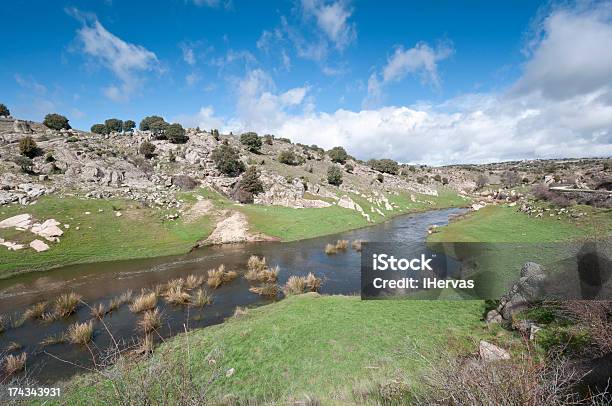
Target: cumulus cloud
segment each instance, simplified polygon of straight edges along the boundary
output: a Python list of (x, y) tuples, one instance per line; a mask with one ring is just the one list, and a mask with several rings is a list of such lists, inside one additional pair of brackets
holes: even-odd
[(612, 6), (608, 3), (602, 3), (597, 6), (579, 10), (562, 8), (545, 17), (536, 27), (536, 36), (531, 43), (536, 45), (531, 51), (531, 59), (525, 64), (523, 77), (516, 83), (514, 91), (521, 94), (533, 92), (538, 92), (549, 98), (566, 99), (576, 95), (594, 91), (612, 83), (612, 53), (609, 48), (612, 43)]
[(213, 129), (220, 129), (224, 127), (225, 123), (223, 118), (216, 116), (212, 106), (201, 107), (196, 114), (191, 115), (185, 114), (176, 116), (171, 120), (174, 122), (178, 122), (187, 127), (193, 127), (191, 128), (199, 127), (206, 130)]
[(316, 21), (317, 26), (338, 49), (343, 49), (356, 39), (356, 31), (355, 24), (348, 21), (352, 14), (352, 10), (346, 1), (326, 2), (322, 0), (301, 0), (302, 8), (305, 15), (313, 17)]
[(154, 53), (139, 45), (129, 43), (109, 32), (94, 16), (84, 14), (74, 8), (67, 11), (81, 22), (82, 26), (77, 32), (77, 39), (81, 45), (84, 53), (109, 70), (115, 75), (119, 83), (110, 85), (104, 89), (105, 95), (114, 101), (127, 101), (133, 92), (138, 91), (143, 82), (141, 72), (159, 70), (159, 61)]

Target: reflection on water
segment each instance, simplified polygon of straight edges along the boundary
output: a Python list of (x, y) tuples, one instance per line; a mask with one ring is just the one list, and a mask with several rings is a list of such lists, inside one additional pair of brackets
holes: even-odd
[[(52, 300), (62, 293), (74, 291), (82, 295), (84, 301), (93, 306), (100, 302), (107, 304), (113, 298), (129, 289), (138, 292), (143, 288), (165, 283), (169, 280), (191, 274), (206, 275), (206, 271), (224, 263), (227, 270), (236, 270), (242, 277), (249, 255), (265, 256), (269, 265), (280, 267), (279, 284), (284, 284), (290, 275), (305, 275), (310, 271), (323, 279), (322, 294), (358, 294), (360, 289), (360, 254), (350, 249), (336, 255), (326, 255), (323, 250), (326, 244), (340, 239), (393, 242), (424, 242), (428, 225), (446, 225), (450, 216), (462, 213), (464, 209), (448, 209), (398, 217), (383, 224), (324, 237), (288, 243), (258, 243), (207, 247), (179, 256), (69, 266), (41, 273), (31, 273), (0, 282), (0, 314), (7, 315), (21, 314), (26, 307), (43, 300)], [(0, 335), (0, 350), (13, 341), (19, 343), (28, 354), (28, 370), (42, 384), (64, 379), (78, 372), (78, 368), (62, 362), (44, 353), (46, 351), (64, 360), (83, 365), (90, 365), (90, 353), (77, 345), (59, 344), (43, 347), (38, 343), (48, 336), (62, 334), (74, 321), (85, 321), (91, 318), (89, 308), (82, 307), (68, 319), (46, 324), (36, 321), (26, 321), (21, 327), (9, 329)], [(219, 323), (232, 314), (236, 307), (262, 304), (270, 301), (248, 291), (249, 284), (243, 277), (239, 278), (213, 291), (214, 303), (202, 309), (168, 305), (162, 299), (157, 303), (164, 316), (164, 324), (160, 332), (161, 337), (169, 337), (188, 328), (197, 328)], [(128, 343), (138, 336), (136, 329), (137, 316), (131, 313), (126, 305), (103, 319), (114, 337)], [(101, 351), (110, 346), (111, 338), (99, 321), (94, 332), (93, 346)]]

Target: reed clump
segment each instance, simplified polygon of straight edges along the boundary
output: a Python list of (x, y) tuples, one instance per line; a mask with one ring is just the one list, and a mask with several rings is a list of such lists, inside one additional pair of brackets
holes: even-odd
[(42, 318), (46, 311), (48, 306), (48, 302), (43, 301), (30, 306), (24, 313), (23, 318), (27, 320), (42, 319)]
[(58, 297), (55, 302), (54, 307), (54, 315), (59, 318), (66, 317), (74, 313), (78, 306), (81, 300), (81, 296), (73, 292), (69, 293), (63, 294)]
[(283, 291), (286, 296), (300, 294), (304, 293), (308, 291), (313, 292), (317, 292), (320, 288), (322, 284), (322, 280), (314, 275), (311, 271), (307, 276), (291, 276), (283, 287)]
[(204, 283), (204, 277), (200, 275), (196, 276), (197, 275), (190, 274), (185, 280), (184, 288), (189, 290), (194, 289), (200, 286)]
[(253, 255), (249, 257), (247, 264), (247, 269), (249, 270), (260, 271), (264, 270), (267, 266), (266, 265), (266, 261), (265, 257), (259, 257), (255, 255)]
[(227, 271), (222, 263), (217, 269), (212, 269), (208, 271), (207, 285), (212, 288), (215, 289), (222, 285), (223, 283), (227, 283), (235, 279), (238, 275), (236, 271)]
[(159, 310), (156, 308), (153, 310), (149, 310), (144, 313), (142, 319), (138, 321), (138, 326), (143, 333), (147, 334), (154, 331), (158, 330), (161, 326), (162, 316)]
[(336, 245), (336, 249), (339, 251), (346, 251), (349, 245), (349, 241), (347, 240), (337, 240)]
[(90, 342), (93, 336), (94, 325), (92, 320), (82, 323), (76, 322), (70, 326), (66, 334), (67, 340), (74, 344), (86, 345), (89, 341)]
[(64, 343), (66, 342), (66, 337), (63, 333), (59, 335), (55, 336), (49, 336), (43, 339), (39, 344), (44, 347), (47, 346)]
[(99, 304), (91, 308), (91, 316), (98, 319), (102, 319), (105, 315), (107, 311), (106, 307), (101, 303), (97, 303)]
[(120, 308), (122, 305), (131, 303), (133, 299), (133, 294), (132, 290), (127, 290), (127, 291), (116, 297), (111, 300), (109, 304), (107, 313), (110, 313)]
[(139, 296), (135, 298), (130, 306), (130, 310), (134, 313), (140, 313), (155, 308), (157, 301), (157, 295), (153, 292), (142, 292)]
[(192, 306), (203, 307), (211, 303), (212, 303), (212, 295), (211, 295), (205, 290), (200, 288), (196, 291), (192, 297), (191, 302)]
[(362, 245), (364, 241), (362, 240), (354, 240), (351, 245), (352, 249), (356, 251), (357, 252), (361, 252), (362, 250)]
[(9, 355), (5, 357), (5, 362), (4, 369), (7, 376), (9, 376), (17, 373), (24, 369), (26, 362), (27, 358), (27, 354), (24, 352), (19, 355)]
[(191, 298), (191, 296), (180, 287), (177, 286), (167, 291), (165, 295), (165, 298), (168, 303), (180, 305), (188, 304)]
[(336, 254), (338, 251), (336, 245), (328, 243), (325, 247), (325, 254), (330, 255)]
[(278, 287), (276, 283), (265, 283), (259, 286), (250, 287), (249, 290), (251, 292), (257, 294), (261, 296), (270, 297), (276, 297), (278, 292)]

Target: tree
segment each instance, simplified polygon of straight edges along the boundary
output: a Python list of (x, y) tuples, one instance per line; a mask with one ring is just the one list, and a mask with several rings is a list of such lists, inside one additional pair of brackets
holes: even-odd
[(31, 173), (32, 171), (33, 163), (31, 159), (24, 156), (16, 156), (13, 161), (21, 168), (22, 172), (27, 173)]
[(268, 134), (267, 134), (263, 136), (264, 142), (265, 144), (269, 145), (273, 145), (274, 135)]
[(348, 154), (347, 153), (343, 147), (337, 146), (339, 147), (335, 147), (328, 151), (328, 156), (329, 154), (331, 161), (337, 163), (344, 164), (348, 158)]
[(52, 113), (46, 115), (43, 122), (44, 125), (51, 129), (57, 130), (66, 129), (70, 129), (69, 120), (64, 116), (56, 113)]
[(354, 171), (354, 166), (352, 164), (348, 163), (346, 163), (344, 167), (345, 167), (345, 169), (348, 173), (352, 173), (353, 169)]
[(110, 118), (112, 119), (107, 119), (104, 124), (108, 133), (113, 132), (121, 132), (123, 128), (123, 121), (115, 118)]
[(25, 136), (20, 140), (19, 144), (19, 148), (21, 155), (29, 158), (33, 158), (40, 155), (42, 151), (38, 147), (34, 139), (30, 136)]
[(368, 165), (373, 169), (379, 172), (392, 174), (395, 175), (399, 172), (399, 166), (397, 162), (393, 160), (389, 159), (381, 159), (379, 160), (373, 159), (368, 161)]
[(183, 144), (187, 142), (189, 138), (186, 134), (185, 130), (182, 125), (177, 123), (173, 123), (166, 126), (165, 133), (166, 136), (171, 143), (178, 144)]
[(235, 149), (228, 145), (223, 144), (213, 150), (211, 156), (218, 170), (225, 175), (233, 177), (239, 176), (245, 169), (243, 162), (240, 159), (239, 152)]
[(107, 134), (107, 127), (103, 124), (98, 123), (93, 125), (92, 125), (90, 130), (92, 133), (99, 134)]
[(247, 147), (250, 152), (257, 153), (260, 151), (262, 144), (261, 140), (257, 133), (251, 132), (245, 132), (240, 137), (240, 142)]
[(341, 185), (343, 181), (342, 178), (342, 173), (341, 169), (337, 166), (333, 165), (328, 168), (327, 175), (327, 180), (329, 184), (337, 186)]
[(255, 195), (264, 192), (264, 188), (260, 178), (259, 172), (255, 166), (250, 166), (243, 175), (233, 192), (233, 197), (241, 203), (253, 203)]
[(382, 173), (378, 173), (380, 174), (377, 174), (376, 178), (378, 182), (383, 183), (384, 181), (384, 175)]
[(151, 124), (156, 123), (165, 123), (165, 121), (162, 117), (153, 115), (154, 116), (148, 116), (141, 120), (139, 127), (141, 131), (153, 131), (151, 128)]
[(10, 112), (6, 105), (0, 103), (0, 116), (2, 116), (6, 117), (10, 116)]
[(166, 133), (167, 127), (168, 129), (169, 124), (164, 121), (153, 121), (149, 126), (150, 131), (154, 134), (156, 139), (167, 139)]
[(149, 159), (153, 157), (156, 148), (153, 144), (148, 141), (144, 141), (140, 146), (139, 149), (139, 153), (143, 155), (146, 159)]
[(281, 163), (288, 165), (297, 165), (297, 158), (293, 150), (284, 150), (279, 153), (278, 157), (278, 161)]
[(123, 132), (129, 132), (133, 130), (136, 126), (136, 123), (132, 120), (127, 120), (123, 122), (123, 129), (122, 127)]

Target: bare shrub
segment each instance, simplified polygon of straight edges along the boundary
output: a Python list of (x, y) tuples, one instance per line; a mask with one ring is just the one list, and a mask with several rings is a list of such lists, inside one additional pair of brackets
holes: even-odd
[(70, 315), (75, 311), (78, 306), (81, 299), (81, 296), (73, 292), (67, 294), (63, 294), (56, 299), (54, 307), (54, 314), (58, 317), (66, 317)]
[(589, 352), (588, 355), (596, 357), (612, 353), (612, 301), (577, 301), (566, 301), (559, 304), (561, 313), (576, 323), (587, 332), (591, 345), (585, 346), (585, 350)]
[(76, 322), (70, 326), (66, 334), (67, 339), (72, 343), (76, 344), (85, 345), (92, 339), (94, 326), (93, 325), (93, 321), (90, 320), (89, 322), (80, 323)]
[(27, 354), (24, 352), (19, 355), (15, 356), (16, 355), (9, 355), (5, 357), (4, 368), (6, 375), (9, 376), (19, 372), (24, 369), (26, 362), (27, 358)]
[(531, 190), (532, 193), (536, 199), (549, 202), (554, 205), (562, 207), (566, 207), (570, 205), (570, 201), (564, 196), (556, 192), (549, 189), (545, 184), (539, 184), (534, 186)]
[(155, 308), (157, 301), (157, 295), (153, 292), (147, 293), (143, 293), (133, 300), (132, 304), (130, 306), (130, 310), (134, 313), (138, 313)]

